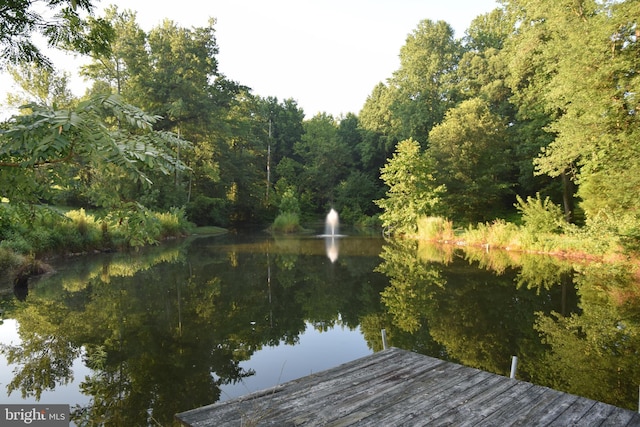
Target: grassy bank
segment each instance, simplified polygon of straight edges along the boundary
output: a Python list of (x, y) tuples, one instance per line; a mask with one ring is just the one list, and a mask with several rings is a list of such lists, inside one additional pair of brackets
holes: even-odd
[(417, 222), (415, 238), (459, 245), (480, 246), (486, 248), (500, 248), (513, 251), (548, 254), (565, 257), (591, 259), (609, 259), (614, 260), (630, 257), (638, 252), (640, 240), (640, 230), (634, 217), (624, 218), (615, 218), (604, 214), (580, 226), (567, 222), (563, 211), (560, 206), (554, 204), (547, 198), (543, 199), (538, 195), (524, 199), (517, 197), (516, 207), (518, 214), (512, 221), (498, 219), (488, 223), (481, 223), (460, 228), (455, 228), (453, 222), (440, 217), (420, 217)]
[(517, 224), (501, 220), (496, 220), (490, 223), (482, 223), (462, 228), (454, 228), (454, 224), (450, 221), (439, 217), (424, 217), (418, 220), (417, 233), (411, 237), (419, 239), (462, 246), (471, 246), (482, 247), (486, 249), (497, 248), (513, 251), (546, 254), (564, 257), (590, 259), (608, 259), (615, 260), (629, 255), (629, 250), (625, 245), (621, 238), (612, 233), (591, 227), (577, 227), (570, 224), (566, 224), (559, 228), (547, 229), (529, 224)]
[(123, 209), (100, 213), (89, 213), (83, 209), (74, 210), (45, 206), (16, 206), (6, 203), (0, 203), (0, 274), (9, 274), (15, 277), (26, 275), (40, 271), (36, 261), (50, 257), (65, 255), (75, 255), (84, 253), (120, 251), (158, 243), (163, 240), (185, 236), (193, 230), (193, 225), (187, 221), (183, 210), (175, 209), (165, 212), (153, 212), (135, 205), (130, 205)]
[(224, 228), (213, 226), (202, 226), (200, 227), (196, 227), (190, 230), (190, 235), (203, 236), (208, 236), (224, 234), (228, 232), (228, 230)]

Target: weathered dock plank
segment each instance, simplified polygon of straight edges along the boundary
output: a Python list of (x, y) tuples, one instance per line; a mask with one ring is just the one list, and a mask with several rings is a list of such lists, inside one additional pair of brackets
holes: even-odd
[(381, 426), (455, 425), (460, 426), (504, 426), (521, 425), (554, 426), (578, 425), (583, 426), (640, 426), (640, 414), (614, 406), (437, 359), (398, 349), (392, 348), (325, 371), (294, 380), (267, 390), (252, 393), (240, 398), (203, 407), (177, 414), (176, 418), (185, 426), (196, 427), (223, 426)]
[[(292, 407), (298, 406), (306, 408), (304, 412), (296, 415), (294, 420), (296, 425), (323, 420), (327, 421), (336, 420), (343, 415), (352, 419), (354, 411), (365, 405), (376, 406), (375, 401), (393, 392), (396, 387), (400, 387), (408, 380), (424, 371), (428, 371), (445, 363), (437, 359), (433, 359), (427, 362), (421, 357), (403, 357), (396, 357), (383, 360), (383, 363), (365, 363), (364, 369), (348, 369), (344, 372), (337, 370), (330, 370), (299, 383), (294, 381), (290, 383), (286, 395), (275, 395), (270, 403), (269, 412), (269, 417), (275, 419), (284, 414)], [(314, 399), (310, 401), (308, 397), (309, 387), (313, 387)], [(281, 396), (286, 400), (281, 402)], [(395, 367), (390, 371), (389, 366)], [(366, 387), (361, 386), (366, 383)]]

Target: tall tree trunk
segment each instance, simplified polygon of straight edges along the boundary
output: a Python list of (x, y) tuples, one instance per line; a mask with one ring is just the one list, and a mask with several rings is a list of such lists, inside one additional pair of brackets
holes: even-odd
[(573, 214), (574, 210), (574, 194), (575, 188), (574, 184), (569, 175), (565, 171), (561, 174), (563, 194), (563, 203), (564, 209), (565, 219), (568, 223), (572, 223), (574, 220)]

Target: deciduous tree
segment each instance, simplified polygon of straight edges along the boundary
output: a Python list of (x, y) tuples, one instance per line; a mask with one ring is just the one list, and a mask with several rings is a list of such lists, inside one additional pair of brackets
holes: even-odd
[(438, 213), (440, 197), (444, 191), (444, 186), (437, 184), (433, 174), (434, 169), (433, 159), (424, 155), (421, 151), (419, 143), (411, 138), (400, 142), (393, 156), (381, 171), (381, 178), (388, 188), (385, 198), (374, 201), (383, 211), (380, 217), (385, 227), (395, 234), (414, 233), (417, 229), (417, 219), (422, 216), (428, 216)]
[(389, 82), (395, 89), (391, 91), (394, 96), (391, 108), (395, 122), (398, 139), (414, 138), (419, 141), (426, 141), (429, 132), (433, 126), (441, 121), (446, 111), (458, 101), (454, 91), (455, 69), (462, 53), (460, 44), (454, 37), (453, 29), (444, 21), (435, 22), (424, 19), (407, 38), (405, 45), (400, 49), (400, 68), (394, 72)]
[(506, 134), (507, 126), (501, 118), (491, 113), (488, 104), (477, 98), (463, 102), (455, 108), (448, 111), (444, 121), (432, 129), (429, 135), (430, 145), (426, 152), (434, 161), (432, 170), (437, 182), (447, 188), (441, 199), (448, 215), (453, 218), (475, 221), (491, 219), (506, 206), (511, 206), (513, 202), (505, 203), (506, 196), (510, 194), (512, 185), (509, 181), (511, 165)]

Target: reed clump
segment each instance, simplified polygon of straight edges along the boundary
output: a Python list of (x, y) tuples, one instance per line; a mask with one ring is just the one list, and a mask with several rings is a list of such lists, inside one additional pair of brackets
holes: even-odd
[(302, 230), (300, 223), (299, 215), (293, 212), (285, 212), (278, 215), (275, 219), (271, 227), (271, 231), (281, 233), (294, 233)]

